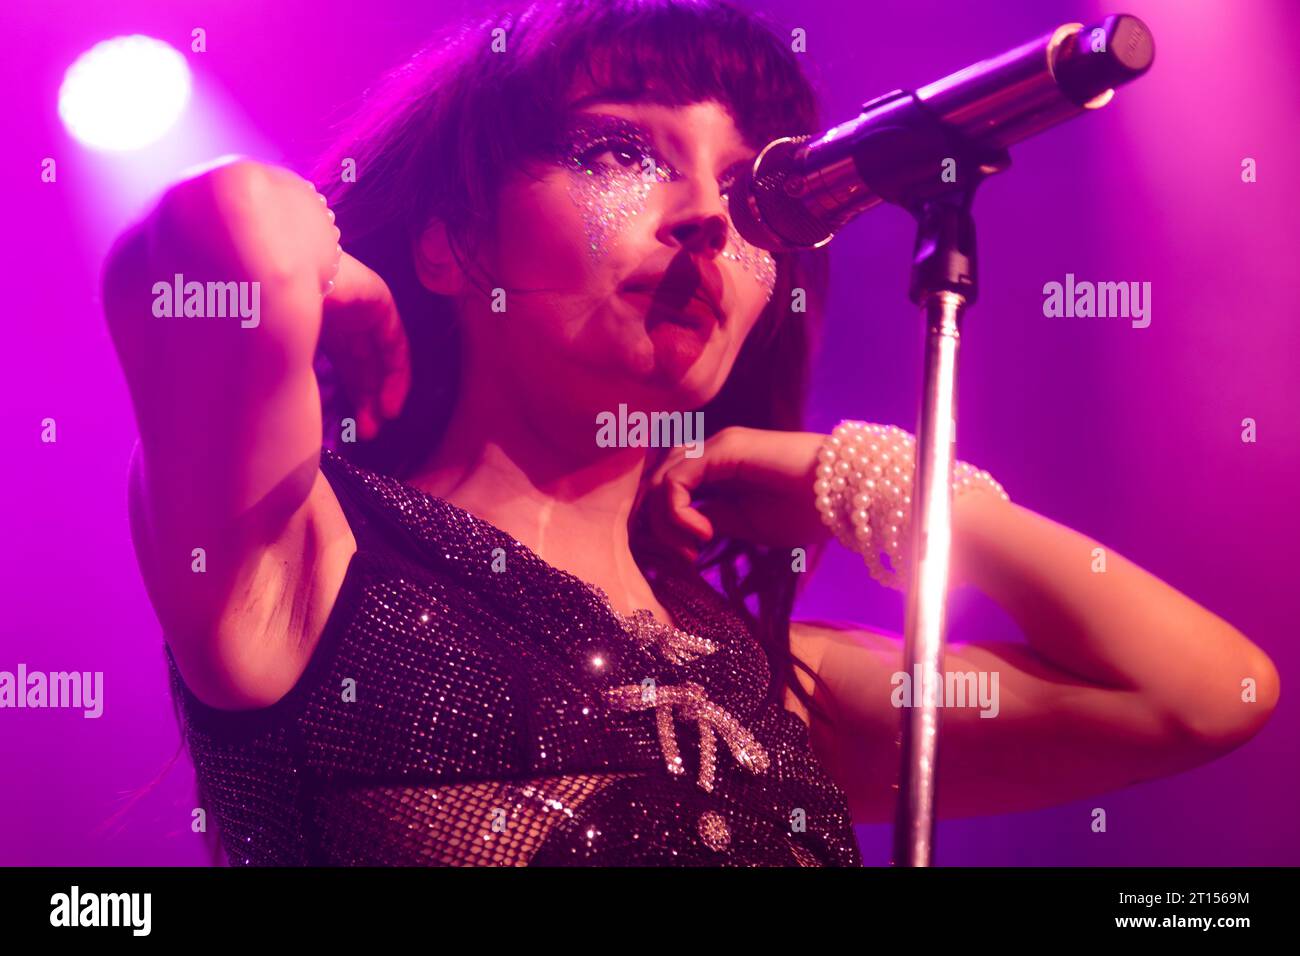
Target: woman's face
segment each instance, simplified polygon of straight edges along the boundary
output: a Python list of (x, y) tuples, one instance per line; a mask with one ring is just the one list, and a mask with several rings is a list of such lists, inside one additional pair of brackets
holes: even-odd
[(479, 257), (494, 285), (505, 290), (505, 312), (493, 312), (481, 300), (473, 305), (476, 343), (492, 352), (497, 371), (538, 387), (563, 390), (582, 407), (614, 411), (619, 401), (644, 410), (694, 410), (720, 391), (742, 345), (772, 295), (776, 268), (770, 255), (742, 240), (731, 225), (725, 192), (740, 164), (751, 161), (756, 149), (744, 141), (725, 107), (711, 100), (677, 108), (648, 102), (578, 102), (553, 161), (511, 178), (503, 188), (495, 237)]

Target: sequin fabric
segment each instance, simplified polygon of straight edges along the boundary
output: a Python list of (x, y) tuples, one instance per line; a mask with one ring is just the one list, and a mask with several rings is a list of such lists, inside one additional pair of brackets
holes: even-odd
[(760, 644), (717, 591), (701, 578), (660, 578), (651, 585), (688, 640), (638, 640), (593, 586), (551, 565), (498, 528), (443, 500), (352, 464), (327, 448), (320, 463), (359, 542), (338, 597), (305, 673), (288, 695), (266, 709), (235, 712), (208, 707), (194, 697), (167, 655), (204, 806), (216, 818), (226, 855), (233, 865), (365, 865), (860, 866), (861, 860), (843, 795), (816, 761), (800, 718), (764, 699), (770, 672)]

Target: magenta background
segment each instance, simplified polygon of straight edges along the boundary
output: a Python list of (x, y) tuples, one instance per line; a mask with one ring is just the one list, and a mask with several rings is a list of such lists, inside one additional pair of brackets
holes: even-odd
[[(1129, 0), (1118, 6), (1051, 0), (845, 2), (763, 2), (781, 30), (807, 29), (809, 69), (825, 92), (827, 121), (847, 119), (861, 101), (896, 87), (914, 87), (1070, 21), (1124, 9), (1147, 20), (1158, 45), (1154, 71), (1101, 112), (1017, 147), (1013, 171), (986, 184), (978, 201), (984, 297), (965, 322), (958, 455), (993, 470), (1017, 501), (1117, 549), (1242, 629), (1270, 653), (1288, 683), (1299, 662), (1294, 640), (1297, 448), (1296, 160), (1297, 97), (1293, 45), (1300, 9), (1294, 2)], [(156, 622), (137, 573), (128, 534), (124, 480), (135, 424), (96, 300), (98, 266), (112, 238), (143, 201), (186, 164), (236, 151), (304, 170), (339, 111), (461, 4), (406, 2), (52, 2), (0, 11), (0, 79), (11, 103), (3, 151), (6, 352), (3, 491), (8, 507), (0, 668), (104, 670), (106, 715), (94, 721), (68, 711), (0, 711), (0, 864), (202, 864), (201, 840), (189, 832), (192, 772), (186, 759), (106, 831), (99, 826), (165, 765), (177, 746)], [(1296, 702), (1286, 690), (1272, 723), (1242, 750), (1197, 771), (1043, 812), (941, 823), (937, 862), (948, 865), (1298, 864)], [(842, 416), (915, 427), (920, 328), (904, 293), (913, 226), (904, 213), (888, 208), (857, 223), (831, 246), (836, 281), (809, 427), (827, 430)], [(162, 144), (119, 162), (85, 151), (63, 133), (54, 104), (64, 68), (98, 39), (144, 31), (187, 51), (192, 27), (208, 29), (208, 53), (188, 54), (197, 84), (186, 125)], [(1041, 286), (1069, 272), (1084, 280), (1153, 282), (1151, 327), (1133, 330), (1127, 320), (1044, 319)], [(853, 555), (834, 553), (798, 611), (902, 629), (902, 599), (873, 585)], [(1015, 634), (1011, 620), (980, 595), (956, 598), (951, 631), (956, 639)], [(867, 863), (887, 862), (889, 827), (860, 829)], [(59, 183), (41, 184), (38, 167), (46, 155), (59, 161)], [(58, 444), (40, 444), (39, 421), (57, 418)], [(1107, 808), (1109, 833), (1090, 832), (1091, 807)], [(1258, 444), (1239, 441), (1241, 418), (1258, 420)], [(1242, 184), (1240, 161), (1255, 157), (1260, 181)]]

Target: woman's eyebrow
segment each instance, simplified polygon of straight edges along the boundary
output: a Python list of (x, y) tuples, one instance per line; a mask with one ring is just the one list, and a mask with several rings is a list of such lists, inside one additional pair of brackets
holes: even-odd
[(629, 91), (621, 92), (608, 90), (595, 92), (579, 98), (568, 104), (566, 109), (574, 111), (579, 110), (596, 103), (627, 104), (642, 102), (646, 101), (644, 94)]
[(627, 135), (641, 139), (645, 144), (656, 148), (657, 139), (650, 127), (641, 122), (619, 115), (595, 111), (583, 111), (569, 114), (563, 122), (564, 136), (568, 138), (580, 135), (616, 135), (621, 132)]
[(648, 133), (652, 132), (650, 128), (643, 122), (620, 115), (596, 110), (575, 110), (566, 114), (566, 119), (570, 124), (595, 120), (606, 121), (633, 126)]

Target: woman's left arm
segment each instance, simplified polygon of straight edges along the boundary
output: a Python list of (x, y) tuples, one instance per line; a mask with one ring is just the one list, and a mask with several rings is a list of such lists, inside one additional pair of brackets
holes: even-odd
[[(1067, 527), (978, 489), (954, 500), (953, 583), (967, 582), (990, 594), (1020, 625), (1027, 643), (983, 640), (949, 644), (943, 673), (966, 676), (967, 705), (942, 710), (938, 771), (938, 815), (947, 818), (1026, 811), (1081, 799), (1202, 765), (1245, 743), (1270, 718), (1280, 692), (1277, 672), (1267, 655), (1232, 626), (1133, 563), (1106, 548), (1104, 573), (1094, 551), (1103, 546)], [(808, 723), (814, 751), (845, 792), (856, 823), (878, 823), (893, 819), (900, 754), (895, 675), (905, 670), (902, 637), (850, 624), (799, 622), (791, 627), (792, 650), (818, 674), (818, 686), (801, 677), (820, 712), (809, 713), (790, 693), (786, 705)]]
[[(1109, 548), (1045, 517), (977, 488), (954, 499), (951, 584), (972, 584), (1000, 604), (1020, 626), (1027, 643), (988, 641), (950, 644), (943, 670), (998, 679), (997, 716), (971, 706), (944, 711), (939, 770), (941, 817), (1010, 812), (1052, 805), (1196, 766), (1241, 745), (1267, 721), (1279, 696), (1279, 677), (1270, 657), (1227, 622)], [(810, 492), (822, 435), (736, 428), (717, 433), (697, 460), (672, 453), (654, 473), (652, 521), (664, 537), (690, 550), (717, 534), (734, 534), (769, 545), (825, 540)], [(846, 791), (857, 822), (887, 821), (892, 814), (898, 755), (895, 676), (904, 670), (901, 638), (859, 625), (801, 622), (791, 627), (792, 651), (814, 669), (819, 684), (803, 681), (828, 721), (788, 700), (787, 705), (810, 724), (814, 749)], [(722, 491), (700, 510), (692, 505), (692, 495), (708, 485)]]
[(1057, 669), (1097, 686), (1138, 693), (1154, 711), (1176, 720), (1190, 737), (1211, 746), (1240, 743), (1254, 734), (1269, 717), (1279, 696), (1279, 676), (1269, 656), (1233, 626), (1115, 551), (1044, 516), (978, 489), (957, 497), (954, 503), (952, 585), (971, 584), (994, 600), (1018, 623), (1033, 654)]

